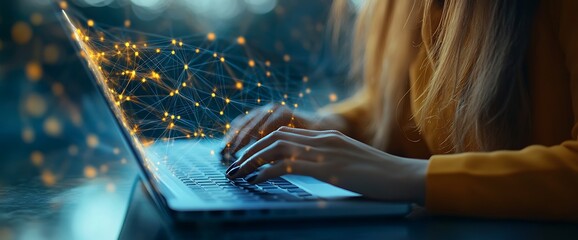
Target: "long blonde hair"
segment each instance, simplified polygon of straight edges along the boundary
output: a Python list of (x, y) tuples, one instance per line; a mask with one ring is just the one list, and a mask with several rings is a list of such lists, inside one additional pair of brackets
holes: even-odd
[[(366, 2), (356, 18), (352, 57), (352, 73), (364, 81), (359, 93), (373, 100), (369, 101), (370, 116), (368, 132), (372, 135), (373, 145), (382, 147), (387, 144), (393, 121), (397, 114), (397, 106), (408, 90), (409, 69), (422, 44), (427, 54), (427, 62), (422, 64), (432, 69), (424, 93), (417, 97), (421, 104), (413, 116), (418, 130), (426, 129), (434, 121), (438, 121), (436, 126), (448, 129), (450, 138), (446, 140), (451, 151), (458, 152), (472, 150), (486, 151), (498, 149), (516, 149), (526, 144), (530, 123), (528, 85), (525, 74), (525, 56), (536, 1), (520, 0), (421, 0), (378, 0)], [(432, 15), (432, 8), (442, 8), (441, 16)], [(335, 3), (334, 14), (338, 17), (340, 5)], [(439, 114), (450, 112), (447, 116)]]

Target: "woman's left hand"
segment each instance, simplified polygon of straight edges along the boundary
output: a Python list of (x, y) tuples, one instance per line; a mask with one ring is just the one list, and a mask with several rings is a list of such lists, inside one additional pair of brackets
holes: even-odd
[[(242, 157), (231, 165), (227, 171), (227, 177), (232, 178), (244, 178), (251, 183), (258, 183), (287, 174), (307, 175), (348, 190), (359, 193), (367, 197), (384, 200), (403, 201), (410, 201), (423, 204), (425, 193), (425, 178), (428, 161), (403, 158), (386, 153), (351, 138), (337, 131), (318, 131), (285, 127), (281, 127), (258, 141), (246, 150)], [(269, 167), (260, 169), (260, 167), (271, 162)]]

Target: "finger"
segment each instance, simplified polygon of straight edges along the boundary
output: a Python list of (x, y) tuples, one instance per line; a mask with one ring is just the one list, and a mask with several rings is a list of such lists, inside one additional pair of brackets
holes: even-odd
[(279, 140), (268, 146), (262, 150), (253, 155), (249, 157), (246, 161), (239, 165), (235, 172), (229, 172), (227, 175), (232, 178), (244, 177), (248, 174), (253, 172), (263, 165), (270, 163), (274, 163), (280, 161), (284, 159), (298, 159), (307, 160), (312, 157), (309, 151), (303, 151), (305, 148), (305, 146), (297, 143), (291, 142), (284, 140)]
[(270, 179), (277, 178), (286, 174), (294, 174), (315, 177), (319, 175), (318, 173), (320, 170), (320, 165), (316, 163), (307, 161), (286, 159), (275, 164), (269, 167), (262, 170), (254, 175), (251, 175), (246, 178), (246, 181), (252, 184), (256, 184), (264, 182)]
[(303, 150), (307, 151), (310, 147), (306, 143), (310, 142), (308, 137), (301, 135), (288, 132), (274, 131), (263, 138), (259, 140), (243, 153), (243, 155), (229, 167), (228, 171), (233, 168), (240, 165), (246, 161), (250, 157), (256, 154), (262, 150), (276, 142), (276, 141), (283, 140), (296, 143), (303, 144)]
[(228, 149), (228, 153), (234, 154), (249, 143), (253, 139), (257, 137), (258, 131), (258, 126), (259, 126), (270, 117), (270, 114), (266, 112), (262, 112), (254, 118), (244, 126), (238, 130), (238, 132), (230, 142), (230, 145)]
[(295, 128), (283, 126), (276, 130), (280, 131), (297, 134), (313, 137), (323, 135), (331, 134), (342, 135), (342, 133), (336, 130), (314, 130), (299, 128)]

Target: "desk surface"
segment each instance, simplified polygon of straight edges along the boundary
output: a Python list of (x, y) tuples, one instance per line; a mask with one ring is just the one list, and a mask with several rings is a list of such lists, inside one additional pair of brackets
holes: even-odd
[(358, 220), (254, 223), (248, 224), (199, 224), (184, 226), (172, 226), (163, 221), (138, 178), (134, 168), (117, 168), (122, 170), (110, 173), (107, 177), (62, 179), (59, 184), (48, 188), (36, 181), (23, 182), (0, 189), (0, 239), (157, 239), (170, 239), (189, 238), (212, 239), (299, 239), (307, 238), (326, 239), (346, 238), (361, 239), (378, 239), (393, 238), (398, 239), (445, 238), (490, 239), (539, 239), (543, 238), (556, 239), (576, 239), (578, 235), (578, 225), (570, 223), (537, 222), (430, 217)]

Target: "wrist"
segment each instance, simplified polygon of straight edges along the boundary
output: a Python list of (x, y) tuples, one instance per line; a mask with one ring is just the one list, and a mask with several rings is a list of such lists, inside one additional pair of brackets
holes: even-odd
[(409, 178), (409, 184), (408, 188), (411, 192), (410, 196), (410, 200), (420, 205), (424, 206), (425, 204), (426, 189), (427, 185), (426, 183), (427, 179), (427, 172), (429, 161), (421, 159), (407, 159), (410, 165), (408, 174)]

